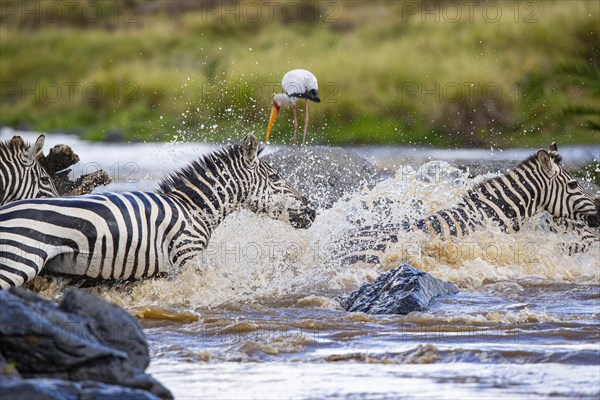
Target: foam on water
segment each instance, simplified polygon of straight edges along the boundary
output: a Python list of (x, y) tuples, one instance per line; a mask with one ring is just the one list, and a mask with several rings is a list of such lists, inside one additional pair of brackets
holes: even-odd
[[(98, 289), (103, 296), (124, 306), (155, 304), (171, 307), (212, 307), (231, 302), (270, 303), (275, 299), (292, 295), (306, 296), (315, 295), (330, 297), (352, 290), (402, 262), (407, 262), (442, 279), (453, 281), (463, 290), (475, 290), (486, 284), (505, 281), (531, 282), (541, 284), (565, 282), (599, 284), (600, 247), (596, 245), (585, 254), (565, 255), (558, 246), (567, 239), (562, 235), (536, 230), (537, 220), (532, 220), (518, 234), (509, 235), (493, 226), (464, 238), (446, 242), (425, 237), (422, 233), (401, 234), (400, 242), (389, 248), (381, 268), (366, 265), (342, 266), (332, 254), (332, 249), (338, 247), (350, 229), (380, 223), (400, 223), (452, 205), (472, 186), (492, 175), (472, 179), (443, 165), (436, 176), (424, 175), (432, 166), (428, 165), (418, 171), (400, 167), (394, 177), (381, 182), (374, 187), (341, 199), (330, 209), (320, 211), (312, 227), (306, 230), (297, 230), (286, 224), (244, 210), (229, 217), (215, 231), (209, 246), (201, 257), (165, 279), (153, 279), (108, 290)], [(527, 319), (531, 317), (520, 313), (506, 318)], [(495, 320), (492, 315), (487, 320)]]

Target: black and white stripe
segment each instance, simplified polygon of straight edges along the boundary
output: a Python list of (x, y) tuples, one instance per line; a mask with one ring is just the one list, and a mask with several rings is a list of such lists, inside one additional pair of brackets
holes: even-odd
[[(554, 142), (548, 151), (541, 150), (507, 173), (488, 180), (468, 191), (454, 207), (436, 212), (413, 223), (380, 225), (362, 228), (349, 234), (347, 245), (347, 253), (342, 257), (345, 263), (365, 262), (370, 263), (379, 263), (382, 255), (390, 244), (397, 243), (401, 234), (410, 231), (419, 231), (445, 239), (465, 236), (491, 222), (496, 224), (507, 233), (517, 232), (530, 217), (545, 211), (558, 220), (557, 226), (566, 227), (575, 233), (586, 235), (587, 240), (595, 241), (592, 228), (588, 231), (582, 230), (600, 225), (600, 199), (586, 189), (567, 171), (563, 167)], [(565, 220), (572, 220), (573, 224), (565, 224)]]
[(304, 196), (294, 189), (270, 166), (258, 158), (260, 152), (256, 138), (249, 134), (242, 144), (234, 145), (213, 153), (179, 171), (162, 181), (157, 192), (131, 192), (19, 201), (0, 208), (0, 287), (21, 286), (43, 271), (91, 279), (114, 280), (136, 279), (168, 272), (171, 267), (180, 267), (205, 249), (213, 230), (228, 214), (242, 207), (291, 223), (295, 228), (308, 228), (316, 216)]
[(540, 230), (553, 232), (567, 237), (573, 240), (563, 242), (559, 244), (561, 252), (570, 255), (587, 252), (594, 244), (600, 243), (600, 228), (594, 228), (582, 221), (571, 220), (563, 217), (552, 217), (547, 214), (542, 217), (539, 226)]
[(15, 136), (11, 139), (5, 142), (0, 142), (0, 206), (16, 200), (59, 196), (51, 178), (42, 165), (38, 162), (38, 158), (43, 154), (42, 151), (45, 140), (45, 135), (40, 135), (33, 146), (26, 144), (20, 136)]

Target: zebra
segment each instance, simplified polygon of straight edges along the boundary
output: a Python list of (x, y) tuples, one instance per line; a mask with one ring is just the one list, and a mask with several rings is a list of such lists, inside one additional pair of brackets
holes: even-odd
[(600, 243), (600, 228), (596, 227), (591, 227), (582, 221), (577, 221), (561, 217), (553, 217), (546, 214), (542, 218), (539, 225), (540, 230), (545, 231), (550, 231), (562, 235), (566, 235), (574, 237), (577, 242), (564, 242), (559, 244), (560, 250), (564, 253), (570, 255), (587, 252), (594, 243)]
[(600, 226), (600, 199), (586, 189), (563, 167), (556, 143), (552, 143), (548, 151), (542, 150), (524, 160), (514, 169), (504, 174), (487, 180), (469, 190), (455, 206), (434, 213), (413, 223), (383, 224), (360, 228), (348, 234), (345, 243), (345, 249), (341, 259), (344, 264), (363, 262), (370, 264), (380, 264), (382, 256), (390, 245), (399, 241), (399, 235), (403, 232), (420, 231), (443, 240), (466, 236), (490, 223), (498, 225), (504, 232), (513, 233), (518, 232), (526, 220), (535, 215), (545, 211), (552, 217), (552, 223), (547, 226), (556, 232), (573, 232), (585, 239), (582, 246), (569, 248), (569, 252), (579, 251), (588, 247), (591, 243), (599, 241), (599, 234), (593, 228)]
[(12, 203), (0, 208), (0, 286), (4, 288), (23, 285), (44, 270), (54, 275), (65, 275), (89, 281), (124, 281), (165, 274), (175, 268), (181, 267), (205, 249), (212, 232), (230, 213), (243, 207), (278, 220), (289, 222), (294, 228), (309, 228), (316, 217), (316, 212), (305, 197), (287, 183), (274, 168), (258, 158), (262, 151), (256, 138), (250, 134), (240, 143), (228, 146), (207, 155), (163, 179), (155, 192), (118, 192), (71, 197), (25, 200)]
[(16, 200), (47, 197), (54, 197), (59, 195), (53, 181), (48, 173), (38, 161), (38, 157), (42, 156), (45, 139), (45, 135), (40, 135), (33, 146), (26, 144), (20, 136), (13, 136), (13, 138), (7, 141), (0, 141), (0, 206)]

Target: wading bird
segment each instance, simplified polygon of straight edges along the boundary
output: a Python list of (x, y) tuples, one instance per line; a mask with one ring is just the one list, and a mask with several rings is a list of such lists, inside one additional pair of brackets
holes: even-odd
[(307, 70), (301, 69), (295, 69), (286, 73), (282, 80), (282, 87), (286, 93), (274, 94), (271, 113), (266, 135), (266, 140), (269, 141), (271, 131), (279, 110), (283, 108), (291, 106), (293, 110), (294, 120), (294, 128), (293, 145), (295, 146), (296, 142), (298, 126), (296, 106), (296, 102), (299, 97), (305, 99), (305, 114), (304, 129), (302, 145), (305, 145), (306, 139), (309, 115), (308, 112), (308, 100), (319, 103), (321, 101), (318, 95), (318, 83), (314, 74)]

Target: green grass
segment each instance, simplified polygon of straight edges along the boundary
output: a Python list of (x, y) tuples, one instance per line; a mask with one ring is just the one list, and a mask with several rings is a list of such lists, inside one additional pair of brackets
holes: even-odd
[[(402, 2), (338, 2), (333, 16), (325, 9), (315, 12), (313, 4), (327, 5), (333, 3), (303, 3), (303, 18), (291, 23), (276, 12), (273, 22), (264, 16), (259, 22), (205, 14), (190, 3), (154, 2), (127, 0), (135, 24), (110, 17), (111, 2), (101, 2), (107, 16), (92, 22), (77, 17), (57, 23), (24, 21), (17, 15), (4, 16), (0, 28), (0, 79), (2, 86), (0, 125), (27, 125), (42, 131), (66, 130), (80, 133), (86, 138), (101, 140), (107, 130), (121, 130), (129, 140), (201, 140), (219, 142), (250, 132), (264, 135), (272, 93), (280, 90), (279, 81), (287, 70), (299, 67), (312, 70), (319, 79), (322, 104), (312, 105), (310, 139), (335, 145), (354, 144), (423, 144), (441, 146), (540, 146), (554, 140), (560, 143), (598, 143), (598, 131), (593, 129), (594, 116), (565, 112), (580, 105), (597, 104), (597, 93), (574, 73), (567, 84), (555, 71), (568, 63), (580, 63), (596, 71), (600, 62), (598, 45), (600, 6), (595, 2), (536, 1), (535, 23), (523, 23), (528, 11), (523, 4), (517, 23), (511, 13), (514, 2), (500, 3), (504, 18), (495, 24), (485, 20), (480, 7), (475, 7), (473, 22), (466, 17), (455, 23), (437, 22), (430, 14), (423, 23), (421, 14), (407, 15)], [(278, 119), (272, 141), (284, 143), (291, 141), (291, 111), (287, 110)], [(63, 91), (55, 100), (52, 89), (57, 84)], [(72, 81), (78, 84), (71, 97), (67, 90)], [(441, 10), (445, 1), (429, 1)], [(156, 4), (154, 11), (141, 12), (150, 4)], [(91, 1), (80, 1), (82, 9)], [(99, 87), (102, 95), (94, 95)]]

